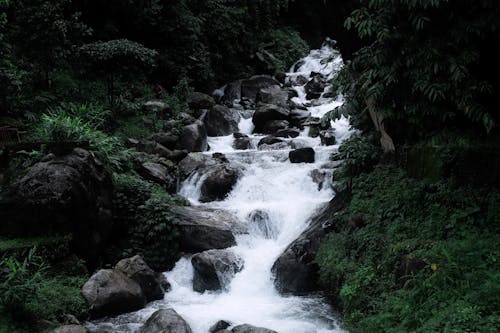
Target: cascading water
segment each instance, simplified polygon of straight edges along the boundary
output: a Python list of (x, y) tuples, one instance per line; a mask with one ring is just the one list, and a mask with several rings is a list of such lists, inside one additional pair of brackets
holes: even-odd
[[(237, 244), (231, 250), (242, 258), (244, 268), (231, 279), (222, 291), (200, 293), (193, 291), (193, 268), (189, 257), (181, 259), (170, 272), (165, 273), (173, 289), (166, 294), (164, 300), (151, 303), (144, 310), (114, 318), (111, 322), (89, 324), (94, 327), (107, 327), (113, 332), (134, 332), (156, 309), (169, 307), (174, 308), (190, 325), (194, 333), (206, 333), (211, 325), (222, 319), (237, 325), (245, 323), (275, 330), (281, 333), (302, 333), (341, 332), (337, 322), (327, 304), (319, 297), (282, 296), (275, 290), (271, 269), (272, 265), (285, 248), (307, 228), (309, 219), (316, 209), (331, 199), (334, 194), (330, 185), (319, 188), (310, 175), (313, 170), (318, 169), (332, 172), (327, 165), (332, 154), (337, 151), (339, 145), (321, 146), (320, 139), (307, 137), (307, 127), (298, 138), (292, 139), (295, 145), (313, 147), (316, 153), (315, 163), (292, 164), (288, 159), (289, 150), (236, 150), (232, 148), (233, 136), (209, 138), (210, 154), (217, 152), (224, 153), (227, 159), (243, 166), (243, 174), (232, 191), (224, 201), (202, 204), (198, 201), (203, 175), (195, 174), (182, 185), (180, 193), (195, 205), (228, 210), (248, 225), (248, 233), (236, 236)], [(313, 117), (321, 117), (327, 112), (342, 104), (342, 97), (317, 99), (312, 107), (307, 100), (304, 86), (293, 84), (299, 75), (309, 79), (314, 71), (331, 80), (343, 65), (341, 57), (328, 40), (321, 49), (315, 50), (295, 65), (286, 77), (299, 96), (292, 99), (295, 104), (307, 106)], [(338, 144), (352, 133), (347, 119), (343, 118), (332, 123)], [(239, 131), (248, 135), (255, 144), (264, 136), (252, 134), (252, 120), (247, 117), (241, 119)], [(256, 222), (255, 213), (265, 216)]]

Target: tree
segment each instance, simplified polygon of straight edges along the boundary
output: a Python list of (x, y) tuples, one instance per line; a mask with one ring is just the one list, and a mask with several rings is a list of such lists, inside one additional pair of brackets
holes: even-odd
[(156, 58), (158, 54), (155, 50), (150, 49), (141, 44), (125, 39), (118, 39), (105, 42), (97, 42), (84, 45), (80, 48), (81, 52), (95, 68), (105, 72), (108, 80), (108, 93), (112, 106), (114, 103), (114, 85), (116, 78), (120, 78), (131, 77), (140, 73), (151, 70), (156, 66)]

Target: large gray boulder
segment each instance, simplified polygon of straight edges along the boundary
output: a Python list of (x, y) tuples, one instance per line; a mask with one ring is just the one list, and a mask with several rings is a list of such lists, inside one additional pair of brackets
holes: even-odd
[(306, 93), (306, 98), (309, 99), (316, 99), (320, 97), (324, 90), (326, 86), (326, 82), (319, 76), (315, 76), (304, 86)]
[(334, 215), (345, 208), (348, 198), (345, 193), (337, 193), (336, 197), (317, 212), (311, 220), (309, 227), (293, 242), (289, 245), (272, 266), (272, 272), (275, 277), (275, 287), (282, 293), (299, 295), (318, 290), (318, 266), (315, 260), (320, 243), (323, 238), (331, 229), (330, 223)]
[(262, 133), (265, 129), (266, 123), (277, 120), (287, 120), (289, 116), (289, 110), (275, 105), (261, 105), (255, 112), (253, 116), (252, 120), (255, 126), (254, 132), (258, 133)]
[(275, 134), (279, 131), (280, 131), (284, 130), (288, 128), (290, 124), (287, 120), (272, 120), (267, 122), (266, 122), (262, 128), (260, 129), (260, 133), (265, 134)]
[(175, 150), (178, 140), (179, 140), (179, 136), (171, 133), (159, 132), (161, 133), (157, 133), (153, 134), (147, 138), (149, 141), (153, 141), (171, 150)]
[(276, 331), (260, 327), (253, 326), (248, 324), (242, 324), (244, 325), (239, 325), (235, 327), (230, 331), (233, 333), (278, 333)]
[(140, 309), (146, 304), (146, 298), (139, 284), (120, 271), (108, 269), (102, 269), (93, 275), (84, 285), (82, 289), (82, 294), (85, 299), (91, 308), (91, 312), (94, 317), (100, 317), (110, 315), (115, 315)]
[(196, 121), (195, 123), (183, 127), (177, 145), (177, 149), (184, 149), (190, 152), (202, 152), (208, 150), (207, 135), (205, 126), (202, 122)]
[(238, 180), (241, 174), (240, 170), (228, 164), (222, 164), (211, 169), (204, 180), (201, 186), (201, 191), (200, 202), (206, 202), (215, 201), (224, 199), (234, 187)]
[(241, 80), (241, 97), (243, 97), (256, 101), (258, 93), (261, 89), (266, 88), (277, 85), (279, 86), (279, 82), (270, 76), (264, 75), (257, 75), (245, 80)]
[(200, 207), (177, 207), (173, 208), (174, 217), (174, 221), (180, 234), (180, 238), (179, 247), (181, 252), (196, 253), (212, 249), (222, 249), (237, 245), (233, 233), (244, 231), (239, 228), (240, 224), (237, 217), (225, 211), (208, 209)]
[(173, 309), (169, 308), (170, 309), (161, 309), (153, 313), (139, 330), (138, 333), (193, 333), (190, 327), (184, 319)]
[(180, 174), (181, 178), (185, 178), (192, 174), (195, 170), (203, 173), (213, 167), (220, 164), (220, 160), (214, 158), (205, 154), (199, 153), (191, 153), (178, 163), (178, 167)]
[(238, 131), (238, 126), (240, 119), (240, 115), (236, 110), (232, 110), (225, 106), (220, 105), (216, 105), (210, 109), (206, 115), (204, 120), (206, 127), (208, 136), (224, 136), (232, 134)]
[(210, 96), (206, 94), (199, 92), (192, 92), (188, 95), (187, 100), (187, 102), (190, 109), (196, 110), (205, 109), (209, 109), (215, 105), (215, 100)]
[(282, 89), (277, 85), (272, 86), (260, 89), (257, 96), (257, 101), (266, 104), (271, 104), (281, 106), (286, 106), (288, 101), (289, 96), (289, 92)]
[(121, 272), (131, 279), (138, 283), (141, 288), (143, 293), (148, 301), (158, 300), (163, 299), (165, 293), (167, 290), (163, 287), (168, 283), (162, 274), (154, 271), (150, 268), (141, 256), (137, 255), (134, 257), (123, 259), (116, 264), (114, 269)]
[(113, 188), (111, 178), (101, 163), (95, 159), (89, 151), (79, 148), (75, 148), (66, 155), (58, 156), (51, 154), (44, 157), (42, 161), (35, 164), (20, 178), (15, 180), (1, 204), (0, 215), (0, 235), (14, 237), (30, 237), (49, 234), (73, 234), (71, 243), (72, 251), (92, 265), (96, 263), (102, 251), (106, 248), (112, 227), (112, 192)]
[(241, 271), (243, 267), (242, 259), (233, 252), (229, 250), (210, 250), (194, 255), (191, 260), (194, 269), (193, 284), (193, 290), (198, 292), (215, 291), (227, 288), (231, 280), (237, 272)]
[(169, 169), (165, 166), (159, 163), (149, 162), (143, 162), (137, 169), (136, 167), (137, 171), (144, 179), (149, 180), (163, 186), (168, 192), (172, 193), (176, 192), (177, 181), (175, 176), (170, 173)]
[(222, 98), (223, 101), (226, 101), (231, 103), (235, 100), (240, 100), (241, 98), (241, 80), (237, 80), (227, 84), (224, 90), (224, 95)]
[(171, 111), (170, 107), (169, 106), (165, 101), (159, 100), (149, 100), (151, 101), (146, 101), (142, 106), (143, 111), (149, 114), (155, 114), (163, 116), (170, 113)]

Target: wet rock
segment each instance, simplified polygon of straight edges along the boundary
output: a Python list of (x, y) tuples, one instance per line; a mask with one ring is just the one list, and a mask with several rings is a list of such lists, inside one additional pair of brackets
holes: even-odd
[(235, 139), (235, 140), (233, 144), (233, 148), (239, 150), (244, 150), (251, 149), (252, 147), (252, 141), (250, 138), (246, 137), (242, 137)]
[(233, 132), (233, 136), (235, 139), (242, 138), (248, 138), (248, 135), (242, 133), (236, 132), (234, 134)]
[(293, 67), (292, 71), (294, 72), (298, 72), (303, 65), (305, 64), (305, 60), (300, 60), (296, 62), (293, 66)]
[(237, 217), (225, 211), (205, 209), (198, 207), (173, 207), (174, 218), (174, 222), (179, 229), (180, 237), (179, 247), (181, 252), (196, 253), (212, 249), (224, 249), (236, 245), (233, 232), (242, 232), (242, 230), (234, 230), (240, 225)]
[(147, 138), (149, 141), (153, 141), (171, 150), (174, 150), (179, 139), (179, 136), (175, 135), (171, 133), (156, 133)]
[(281, 130), (288, 128), (290, 124), (287, 120), (273, 120), (265, 123), (260, 132), (260, 133), (267, 134), (273, 134)]
[(284, 84), (286, 80), (287, 76), (287, 74), (285, 72), (281, 71), (276, 71), (274, 75), (274, 79), (278, 81), (279, 83)]
[(139, 330), (138, 333), (193, 333), (190, 327), (184, 319), (173, 309), (169, 308), (170, 309), (161, 309), (153, 313)]
[(215, 105), (215, 100), (210, 96), (206, 94), (199, 92), (192, 92), (187, 96), (187, 101), (189, 108), (196, 110), (207, 109), (209, 109)]
[(254, 132), (258, 133), (262, 132), (267, 122), (275, 120), (287, 120), (290, 112), (286, 109), (275, 105), (263, 105), (256, 110), (253, 116), (252, 120), (255, 126)]
[(78, 325), (64, 325), (53, 330), (51, 333), (89, 333), (89, 332), (84, 326)]
[(275, 225), (271, 221), (268, 213), (262, 210), (255, 210), (250, 213), (247, 218), (250, 222), (261, 235), (268, 239), (272, 239), (276, 238), (278, 231)]
[(177, 148), (181, 150), (186, 150), (189, 152), (202, 152), (208, 150), (207, 135), (206, 128), (202, 122), (196, 121), (195, 123), (183, 127), (178, 141)]
[(310, 118), (311, 114), (312, 113), (306, 110), (296, 109), (294, 109), (290, 112), (289, 117), (290, 123), (294, 126), (303, 127), (305, 122)]
[(317, 212), (312, 218), (308, 228), (293, 242), (289, 245), (272, 266), (272, 272), (275, 277), (275, 284), (278, 290), (282, 293), (291, 293), (297, 295), (318, 290), (318, 266), (315, 261), (316, 256), (320, 243), (323, 238), (331, 229), (330, 223), (333, 215), (346, 208), (348, 197), (346, 193), (337, 193), (336, 197)]
[(235, 100), (240, 100), (241, 98), (241, 80), (237, 80), (226, 85), (225, 89), (224, 90), (224, 95), (222, 99), (222, 100), (227, 101), (232, 103)]
[(245, 80), (241, 80), (241, 98), (245, 97), (254, 101), (255, 101), (260, 90), (268, 87), (278, 85), (279, 87), (279, 82), (273, 78), (269, 76), (265, 75), (257, 75)]
[(215, 167), (207, 174), (205, 179), (202, 184), (201, 191), (200, 202), (208, 202), (212, 201), (223, 200), (231, 191), (235, 185), (239, 178), (241, 174), (240, 170), (234, 168), (229, 165), (220, 165)]
[(290, 81), (293, 86), (302, 86), (308, 83), (309, 80), (305, 76), (301, 75), (296, 75), (298, 76), (292, 76), (290, 79)]
[(210, 327), (209, 332), (212, 333), (218, 333), (218, 332), (226, 330), (226, 328), (230, 327), (231, 325), (231, 323), (223, 320), (220, 320)]
[(137, 167), (137, 172), (145, 179), (149, 180), (165, 187), (169, 193), (175, 193), (176, 187), (177, 182), (175, 176), (171, 175), (167, 167), (163, 165), (158, 163), (148, 162), (143, 162), (138, 169)]
[(266, 104), (271, 104), (281, 106), (285, 106), (289, 98), (289, 94), (287, 90), (282, 90), (279, 85), (275, 85), (269, 87), (263, 88), (259, 90), (256, 101)]
[(106, 247), (112, 228), (112, 192), (113, 188), (111, 178), (100, 162), (96, 160), (89, 151), (79, 148), (75, 148), (68, 155), (58, 156), (51, 154), (47, 155), (42, 161), (35, 164), (20, 178), (14, 181), (2, 201), (0, 211), (0, 234), (4, 236), (19, 237), (31, 237), (50, 234), (75, 235), (71, 240), (72, 251), (92, 265)]
[(331, 129), (320, 131), (319, 134), (321, 141), (322, 144), (326, 146), (329, 146), (337, 144), (336, 143), (335, 131), (332, 127)]
[(233, 333), (278, 333), (276, 331), (260, 327), (253, 326), (248, 324), (243, 324), (245, 325), (239, 325), (235, 327), (230, 331)]
[(300, 148), (295, 150), (294, 150), (289, 153), (289, 158), (291, 163), (314, 163), (315, 161), (315, 152), (313, 148)]
[(241, 271), (243, 267), (242, 259), (229, 250), (210, 250), (194, 255), (191, 260), (194, 269), (193, 284), (193, 290), (198, 292), (213, 291), (224, 289), (228, 286), (231, 280), (237, 272)]
[(168, 283), (162, 274), (153, 271), (147, 264), (141, 256), (137, 255), (120, 261), (115, 265), (114, 269), (121, 272), (131, 279), (138, 283), (141, 288), (143, 293), (145, 296), (147, 301), (158, 300), (163, 299), (166, 289), (164, 289), (165, 283)]
[(277, 131), (276, 130), (275, 136), (278, 137), (291, 138), (295, 138), (299, 136), (300, 134), (300, 130), (293, 128), (284, 128), (286, 129), (281, 129)]
[(264, 151), (267, 150), (283, 150), (288, 149), (291, 147), (289, 143), (285, 142), (277, 142), (279, 143), (269, 144), (263, 144), (258, 147), (258, 150)]
[(288, 98), (289, 100), (296, 97), (299, 97), (298, 92), (294, 89), (288, 89)]
[(326, 86), (326, 84), (324, 80), (319, 76), (315, 76), (305, 85), (306, 97), (308, 100), (315, 99), (319, 98), (323, 92)]
[(201, 153), (191, 153), (178, 163), (178, 168), (183, 179), (188, 176), (197, 170), (201, 171), (206, 169), (208, 169), (220, 163), (211, 157)]
[(85, 283), (82, 289), (82, 295), (90, 306), (93, 316), (100, 317), (110, 315), (115, 315), (140, 309), (146, 304), (146, 298), (139, 284), (134, 281), (121, 272), (109, 269), (104, 269), (97, 272)]
[(238, 131), (238, 125), (240, 120), (240, 116), (238, 112), (230, 109), (225, 106), (217, 105), (210, 109), (205, 118), (205, 123), (208, 136), (226, 136)]
[(315, 169), (309, 173), (309, 175), (312, 179), (314, 183), (318, 184), (318, 190), (321, 190), (323, 187), (327, 176), (327, 172), (323, 170)]
[(272, 145), (277, 143), (281, 143), (285, 142), (281, 139), (274, 136), (267, 136), (263, 138), (258, 142), (258, 147), (262, 146), (263, 145)]

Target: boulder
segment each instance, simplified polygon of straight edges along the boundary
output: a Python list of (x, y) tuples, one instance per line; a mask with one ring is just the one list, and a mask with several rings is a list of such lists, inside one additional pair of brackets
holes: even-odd
[(269, 144), (263, 144), (259, 146), (258, 145), (258, 150), (264, 151), (267, 150), (281, 150), (290, 149), (291, 147), (289, 143), (287, 142), (277, 142), (279, 143)]
[(289, 152), (289, 158), (291, 163), (314, 163), (315, 161), (315, 152), (313, 148), (300, 148)]
[(224, 95), (221, 100), (227, 101), (231, 103), (235, 100), (240, 100), (241, 98), (241, 80), (237, 80), (227, 84), (224, 90)]
[(225, 211), (217, 210), (205, 209), (201, 207), (173, 207), (174, 221), (179, 231), (180, 235), (179, 247), (181, 252), (196, 253), (212, 249), (222, 249), (237, 245), (232, 231), (241, 231), (236, 229), (239, 224), (237, 217)]
[(149, 114), (156, 114), (164, 116), (165, 115), (170, 113), (171, 111), (170, 106), (169, 108), (168, 104), (161, 100), (149, 100), (151, 101), (146, 101), (142, 106), (143, 111)]
[(147, 301), (159, 300), (163, 298), (166, 291), (163, 287), (165, 284), (165, 279), (161, 273), (154, 272), (147, 264), (141, 256), (137, 255), (120, 261), (115, 265), (114, 269), (121, 272), (131, 279), (138, 283), (141, 288), (143, 293), (145, 296)]
[(211, 157), (201, 153), (191, 153), (179, 162), (178, 166), (181, 176), (184, 178), (188, 176), (197, 170), (200, 171), (207, 170), (211, 168), (220, 163), (220, 162)]
[(202, 293), (206, 291), (212, 291), (225, 290), (236, 273), (242, 270), (243, 266), (242, 259), (229, 250), (210, 250), (194, 255), (191, 260), (194, 269), (193, 282), (193, 290)]
[(263, 145), (272, 145), (278, 143), (282, 143), (285, 141), (281, 139), (271, 135), (263, 138), (258, 142), (258, 147), (262, 146)]
[(293, 86), (303, 86), (309, 82), (309, 81), (306, 76), (300, 75), (296, 75), (298, 76), (291, 77), (290, 81)]
[(294, 126), (303, 127), (304, 122), (308, 120), (311, 116), (311, 112), (306, 110), (296, 109), (292, 109), (294, 110), (290, 111), (289, 118), (290, 123)]
[(46, 155), (41, 162), (36, 163), (20, 178), (14, 181), (12, 186), (6, 191), (1, 204), (0, 215), (0, 234), (4, 236), (17, 237), (31, 237), (50, 234), (73, 234), (71, 244), (73, 253), (86, 260), (90, 266), (97, 262), (99, 256), (106, 247), (112, 228), (112, 184), (111, 177), (89, 151), (79, 148), (75, 148), (68, 155), (58, 156), (52, 154)]
[(143, 178), (151, 181), (163, 186), (170, 193), (176, 193), (177, 179), (169, 172), (168, 168), (163, 165), (159, 163), (147, 162), (143, 162), (137, 170), (137, 171)]
[(251, 149), (252, 147), (252, 140), (248, 137), (242, 137), (235, 139), (233, 143), (233, 148), (239, 150), (244, 150)]
[(241, 138), (248, 138), (248, 135), (238, 132), (234, 132), (236, 133), (233, 133), (233, 137), (236, 139)]
[(84, 326), (78, 325), (64, 325), (53, 330), (51, 333), (89, 333), (89, 332)]
[(166, 133), (162, 132), (160, 133), (156, 133), (152, 135), (147, 138), (149, 141), (153, 141), (171, 150), (174, 150), (179, 139), (179, 136), (175, 135), (171, 133)]
[(194, 110), (209, 109), (215, 105), (215, 100), (210, 96), (206, 94), (199, 92), (192, 92), (188, 94), (187, 101), (189, 108)]
[(332, 228), (330, 224), (334, 215), (346, 207), (348, 200), (347, 194), (343, 193), (338, 193), (329, 203), (319, 210), (312, 218), (308, 228), (293, 242), (289, 245), (272, 266), (272, 272), (275, 278), (274, 282), (277, 289), (282, 293), (289, 293), (298, 295), (318, 290), (317, 282), (318, 280), (318, 266), (315, 260), (320, 243), (323, 238)]
[(267, 122), (266, 122), (262, 128), (260, 129), (260, 133), (267, 134), (273, 134), (281, 130), (288, 128), (290, 124), (287, 120), (272, 120)]
[(224, 320), (220, 320), (210, 327), (209, 332), (210, 333), (215, 333), (226, 330), (227, 328), (231, 326), (231, 323)]
[(240, 120), (240, 116), (238, 112), (230, 109), (225, 106), (220, 105), (216, 105), (210, 109), (206, 115), (204, 120), (208, 136), (226, 136), (238, 131), (238, 125)]
[(256, 102), (260, 102), (266, 104), (271, 104), (281, 106), (286, 106), (287, 102), (289, 98), (289, 94), (287, 90), (282, 90), (279, 85), (274, 85), (264, 88), (260, 89), (257, 95)]
[(286, 128), (276, 131), (275, 136), (278, 137), (291, 138), (295, 138), (299, 136), (300, 134), (300, 130), (295, 128)]
[(235, 327), (230, 331), (233, 333), (278, 333), (276, 331), (260, 327), (253, 326), (248, 324), (243, 324), (245, 325), (239, 325)]
[(190, 327), (184, 319), (173, 309), (169, 308), (170, 309), (161, 309), (153, 313), (139, 330), (138, 333), (193, 333)]
[(248, 215), (247, 219), (252, 227), (259, 233), (263, 236), (268, 239), (273, 239), (277, 237), (278, 231), (275, 225), (271, 221), (269, 215), (266, 211), (260, 210), (254, 210)]
[(181, 132), (177, 146), (178, 149), (184, 149), (190, 152), (202, 152), (208, 150), (207, 135), (206, 128), (202, 122), (196, 121), (195, 123), (183, 127)]
[(93, 275), (84, 285), (82, 289), (82, 295), (90, 306), (93, 316), (100, 317), (110, 315), (115, 315), (140, 309), (146, 304), (146, 298), (139, 284), (119, 271), (108, 269), (102, 269)]
[(309, 175), (312, 179), (314, 183), (318, 184), (318, 190), (320, 190), (323, 188), (327, 175), (327, 171), (323, 170), (315, 169), (309, 173)]
[(234, 187), (241, 174), (240, 170), (237, 169), (227, 164), (223, 164), (215, 167), (207, 174), (201, 186), (201, 191), (200, 202), (206, 202), (215, 201), (224, 199)]
[(270, 76), (264, 75), (257, 75), (259, 76), (254, 76), (249, 79), (243, 80), (241, 82), (241, 98), (245, 97), (250, 99), (256, 101), (258, 93), (261, 89), (266, 88), (277, 85), (279, 86), (279, 82)]
[(289, 116), (289, 110), (275, 105), (263, 105), (257, 109), (254, 114), (252, 120), (255, 126), (254, 132), (259, 133), (262, 131), (265, 125), (268, 121), (279, 120), (287, 120)]
[(321, 140), (322, 145), (328, 146), (335, 145), (336, 143), (335, 130), (332, 128), (318, 132)]
[(324, 90), (326, 86), (326, 85), (325, 81), (320, 77), (322, 76), (315, 76), (304, 86), (306, 94), (306, 98), (309, 100), (312, 99), (316, 99), (320, 97)]

